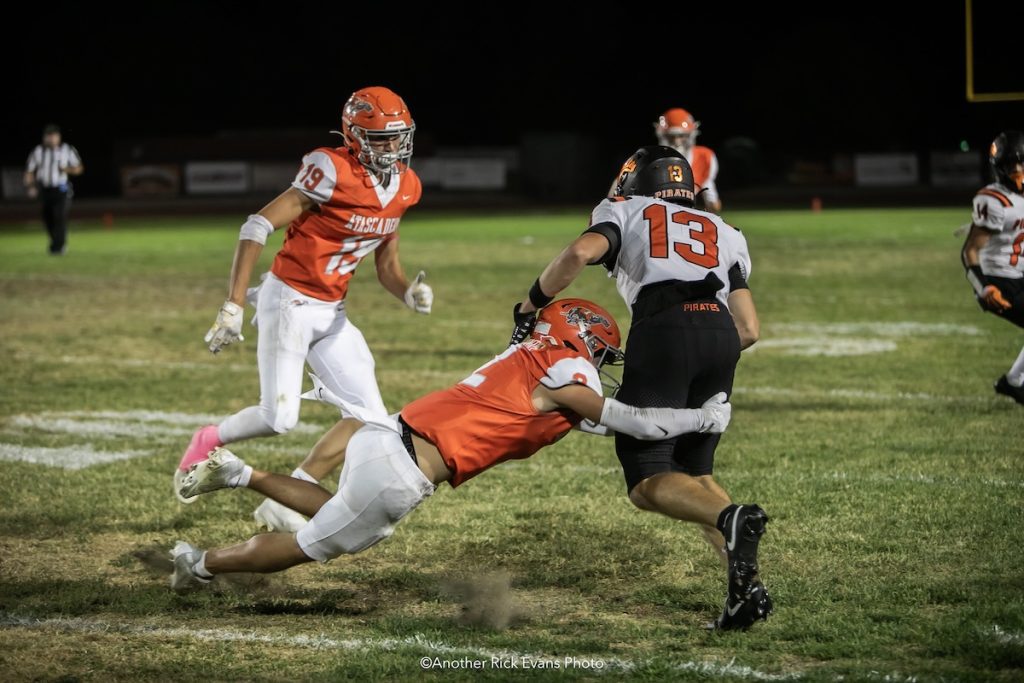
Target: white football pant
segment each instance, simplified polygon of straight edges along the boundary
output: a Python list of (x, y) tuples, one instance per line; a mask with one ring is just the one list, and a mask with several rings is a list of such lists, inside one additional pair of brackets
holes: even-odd
[(434, 492), (435, 488), (414, 462), (405, 447), (400, 436), (393, 431), (368, 424), (358, 430), (349, 442), (337, 492), (296, 535), (296, 541), (303, 552), (312, 559), (324, 562), (344, 554), (358, 553), (392, 535), (395, 525)]
[(343, 302), (327, 302), (304, 295), (270, 273), (260, 287), (257, 304), (258, 342), (257, 350), (261, 392), (260, 405), (246, 408), (223, 421), (218, 427), (219, 438), (226, 444), (254, 437), (286, 433), (298, 423), (305, 361), (330, 390), (350, 402), (381, 414), (386, 412), (374, 374), (375, 362), (362, 334), (347, 318)]

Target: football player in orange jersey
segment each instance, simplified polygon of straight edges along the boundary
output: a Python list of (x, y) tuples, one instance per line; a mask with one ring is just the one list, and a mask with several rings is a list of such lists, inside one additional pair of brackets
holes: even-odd
[[(270, 233), (287, 225), (285, 240), (255, 298), (261, 396), (259, 405), (246, 408), (217, 424), (197, 430), (174, 473), (175, 491), (188, 468), (218, 446), (250, 438), (286, 433), (297, 424), (304, 365), (306, 361), (331, 390), (352, 404), (377, 412), (385, 411), (374, 373), (374, 359), (360, 330), (346, 317), (345, 302), (349, 281), (361, 260), (374, 251), (377, 276), (383, 287), (417, 313), (429, 314), (434, 296), (422, 273), (410, 283), (399, 261), (398, 225), (405, 211), (421, 199), (421, 181), (409, 167), (413, 146), (414, 121), (403, 99), (385, 87), (369, 87), (354, 92), (343, 107), (342, 120), (343, 147), (322, 147), (307, 154), (292, 185), (242, 225), (231, 270), (228, 295), (205, 339), (213, 353), (242, 338), (243, 309), (253, 269)], [(306, 522), (296, 513), (268, 501), (255, 512), (257, 522), (270, 528), (294, 529)], [(292, 475), (315, 483), (331, 470), (309, 460)], [(351, 419), (345, 428), (354, 432), (360, 424)]]
[(698, 409), (651, 408), (642, 410), (602, 396), (601, 365), (621, 359), (619, 328), (609, 313), (587, 300), (566, 299), (552, 303), (541, 312), (531, 337), (507, 350), (451, 388), (431, 393), (407, 405), (395, 419), (347, 405), (318, 382), (312, 395), (361, 415), (367, 424), (351, 437), (336, 426), (320, 442), (333, 441), (335, 450), (344, 450), (344, 463), (336, 495), (310, 482), (252, 469), (224, 448), (215, 450), (208, 459), (195, 464), (184, 479), (179, 494), (189, 497), (223, 488), (247, 487), (313, 517), (297, 534), (278, 533), (257, 535), (241, 545), (205, 552), (179, 540), (173, 551), (172, 587), (179, 590), (208, 582), (214, 575), (227, 572), (272, 572), (314, 560), (325, 562), (340, 555), (359, 552), (390, 536), (396, 523), (412, 511), (444, 481), (455, 488), (485, 470), (507, 460), (525, 458), (556, 441), (586, 418), (594, 423), (587, 431), (600, 431), (601, 426), (642, 439), (658, 439), (693, 431), (720, 433), (727, 427), (731, 410), (724, 393), (713, 396)]
[[(715, 213), (720, 213), (722, 206), (716, 183), (719, 166), (716, 154), (709, 147), (694, 144), (699, 134), (700, 123), (687, 110), (680, 108), (672, 108), (663, 113), (653, 125), (658, 144), (673, 148), (686, 158), (691, 168), (696, 192), (695, 207)], [(608, 196), (613, 198), (618, 182), (618, 177), (611, 186)]]
[(696, 192), (697, 207), (715, 213), (720, 213), (722, 206), (715, 182), (717, 177), (719, 166), (716, 154), (708, 147), (694, 144), (699, 134), (700, 123), (687, 110), (680, 108), (673, 108), (666, 111), (653, 124), (658, 144), (674, 148), (686, 158), (692, 170)]

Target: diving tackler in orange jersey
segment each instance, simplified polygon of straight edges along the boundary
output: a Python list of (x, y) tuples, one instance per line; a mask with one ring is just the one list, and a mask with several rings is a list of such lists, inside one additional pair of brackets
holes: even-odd
[(551, 304), (541, 312), (530, 339), (511, 347), (453, 387), (419, 398), (393, 418), (349, 405), (319, 382), (307, 396), (329, 402), (358, 417), (366, 424), (348, 441), (335, 445), (345, 449), (345, 462), (336, 495), (310, 483), (254, 470), (225, 449), (217, 449), (210, 459), (196, 464), (183, 480), (179, 493), (186, 498), (222, 488), (250, 487), (258, 492), (308, 506), (303, 511), (314, 516), (296, 535), (264, 534), (233, 548), (204, 552), (182, 541), (174, 547), (172, 588), (182, 589), (208, 582), (218, 573), (244, 571), (276, 571), (312, 560), (324, 562), (345, 553), (357, 553), (392, 535), (395, 525), (445, 481), (456, 487), (483, 471), (509, 459), (527, 457), (566, 435), (585, 418), (593, 422), (588, 431), (611, 429), (643, 439), (658, 439), (690, 432), (721, 433), (728, 425), (731, 408), (721, 393), (694, 409), (653, 408), (640, 410), (602, 395), (600, 366), (621, 360), (619, 328), (608, 311), (584, 299), (564, 299)]
[[(205, 339), (212, 353), (241, 338), (242, 313), (252, 270), (268, 236), (277, 228), (287, 226), (284, 242), (260, 288), (249, 292), (255, 300), (261, 394), (260, 405), (247, 408), (219, 423), (198, 429), (175, 472), (175, 490), (186, 470), (217, 446), (254, 437), (285, 433), (297, 424), (304, 365), (306, 361), (330, 389), (350, 403), (373, 411), (385, 412), (375, 378), (373, 357), (359, 329), (346, 317), (345, 300), (351, 278), (363, 258), (374, 252), (377, 275), (383, 286), (411, 309), (429, 314), (434, 296), (422, 273), (410, 283), (399, 262), (399, 224), (407, 209), (420, 201), (421, 183), (409, 166), (415, 125), (405, 101), (386, 87), (369, 87), (353, 93), (344, 106), (341, 125), (342, 148), (321, 147), (306, 155), (291, 187), (247, 221), (241, 229), (229, 286), (229, 296)], [(296, 528), (306, 521), (288, 510), (271, 506), (257, 514), (257, 521), (271, 528)], [(328, 473), (298, 470), (294, 476), (316, 480)]]

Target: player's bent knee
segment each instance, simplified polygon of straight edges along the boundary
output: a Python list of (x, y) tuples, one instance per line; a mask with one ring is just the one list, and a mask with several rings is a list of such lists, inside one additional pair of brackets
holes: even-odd
[(629, 491), (629, 498), (636, 508), (646, 511), (651, 511), (654, 509), (653, 505), (649, 502), (642, 489), (645, 482), (641, 482)]
[(363, 551), (390, 537), (394, 531), (394, 527), (390, 526), (368, 533), (354, 536), (350, 533), (338, 533), (320, 542), (323, 554), (330, 560), (345, 554), (355, 554)]
[(264, 420), (273, 431), (278, 434), (284, 434), (290, 431), (298, 424), (299, 412), (299, 407), (298, 398), (293, 402), (286, 399), (280, 400), (273, 409), (262, 407), (261, 414)]

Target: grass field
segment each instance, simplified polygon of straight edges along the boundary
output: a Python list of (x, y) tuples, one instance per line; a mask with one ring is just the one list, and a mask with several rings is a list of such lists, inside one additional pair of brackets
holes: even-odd
[[(722, 608), (725, 576), (694, 528), (635, 510), (628, 502), (611, 441), (576, 433), (527, 461), (505, 464), (454, 491), (445, 487), (401, 525), (393, 538), (363, 554), (267, 577), (236, 577), (205, 592), (179, 596), (169, 591), (167, 552), (178, 538), (208, 547), (241, 541), (253, 533), (254, 493), (223, 491), (182, 507), (170, 493), (170, 474), (194, 427), (253, 403), (258, 395), (254, 329), (245, 342), (213, 358), (201, 341), (223, 298), (238, 220), (214, 219), (119, 221), (112, 229), (78, 223), (65, 258), (47, 258), (41, 228), (4, 228), (0, 240), (0, 680), (236, 680), (503, 679), (511, 672), (543, 679), (862, 680), (1020, 680), (1024, 675), (1024, 478), (1021, 472), (1021, 408), (990, 388), (1017, 354), (1024, 334), (977, 309), (962, 275), (953, 229), (968, 218), (965, 209), (807, 212), (728, 212), (725, 217), (745, 230), (755, 262), (751, 284), (762, 320), (762, 341), (740, 360), (732, 426), (718, 451), (716, 474), (735, 500), (760, 503), (773, 519), (761, 546), (763, 576), (775, 599), (776, 615), (747, 633), (709, 633), (702, 628)], [(509, 310), (547, 261), (585, 225), (586, 212), (518, 218), (414, 215), (401, 226), (405, 270), (427, 269), (436, 297), (433, 316), (415, 316), (382, 290), (367, 263), (352, 286), (349, 311), (376, 355), (379, 382), (389, 409), (460, 379), (501, 349), (509, 334)], [(236, 453), (261, 466), (288, 472), (334, 418), (328, 406), (305, 404), (300, 429), (280, 438), (237, 444)], [(593, 268), (568, 292), (594, 299), (629, 321), (611, 282)], [(449, 667), (423, 672), (421, 658)]]

